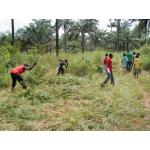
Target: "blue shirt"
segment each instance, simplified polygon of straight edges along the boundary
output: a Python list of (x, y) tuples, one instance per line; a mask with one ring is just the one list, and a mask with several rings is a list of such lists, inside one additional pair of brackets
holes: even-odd
[(127, 67), (127, 63), (128, 59), (126, 56), (123, 56), (123, 58), (121, 60), (122, 67)]

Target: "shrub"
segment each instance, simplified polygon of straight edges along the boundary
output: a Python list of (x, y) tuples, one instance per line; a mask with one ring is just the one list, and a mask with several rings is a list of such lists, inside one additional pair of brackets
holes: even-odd
[(9, 61), (10, 59), (10, 55), (8, 51), (5, 47), (0, 47), (0, 67), (0, 71), (3, 71), (1, 69), (4, 69)]
[(10, 59), (10, 56), (8, 50), (4, 47), (0, 47), (0, 87), (7, 87), (9, 84), (9, 78), (7, 73), (8, 71), (7, 65)]
[(149, 55), (150, 57), (150, 45), (143, 45), (145, 46), (141, 47), (141, 53), (144, 54)]
[(8, 87), (10, 84), (10, 75), (8, 74), (4, 74), (0, 76), (0, 87)]
[(150, 57), (149, 59), (150, 55), (150, 45), (145, 45), (141, 48), (140, 52), (141, 50), (141, 53), (142, 65), (145, 70), (150, 70)]
[(93, 68), (92, 67), (91, 61), (87, 59), (88, 60), (77, 59), (79, 60), (76, 60), (72, 61), (72, 62), (69, 67), (68, 72), (69, 70), (69, 73), (79, 76), (83, 76), (88, 75), (88, 73), (92, 72)]

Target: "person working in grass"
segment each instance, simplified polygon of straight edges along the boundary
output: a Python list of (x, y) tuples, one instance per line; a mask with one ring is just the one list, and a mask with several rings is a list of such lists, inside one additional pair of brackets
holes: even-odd
[(107, 74), (107, 66), (108, 58), (108, 54), (106, 52), (105, 57), (103, 60), (103, 71), (106, 76)]
[(127, 64), (127, 71), (129, 71), (130, 72), (132, 68), (133, 55), (128, 51), (130, 50), (128, 50), (126, 55), (128, 59)]
[(125, 53), (124, 52), (122, 59), (121, 60), (121, 64), (123, 69), (123, 73), (126, 73), (127, 69), (127, 65), (128, 59)]
[(69, 62), (68, 64), (68, 60), (61, 60), (59, 59), (60, 62), (57, 66), (57, 75), (62, 74), (63, 75), (64, 74), (64, 70), (63, 66), (65, 66), (67, 69)]
[(133, 52), (132, 55), (132, 67), (133, 69), (133, 64), (134, 60), (136, 57), (136, 52)]
[(101, 87), (104, 87), (106, 83), (110, 80), (111, 80), (111, 84), (114, 85), (115, 85), (113, 74), (112, 67), (112, 63), (113, 55), (111, 54), (109, 54), (109, 57), (107, 63), (107, 70), (106, 68), (107, 72), (107, 78), (101, 83)]
[(135, 57), (136, 59), (136, 54), (137, 53), (133, 52), (133, 63), (134, 61)]
[[(135, 54), (138, 55), (138, 56), (141, 62), (141, 60), (140, 53)], [(139, 69), (139, 74), (143, 73), (141, 71), (141, 66)]]
[(20, 75), (27, 70), (31, 70), (36, 64), (35, 62), (34, 64), (30, 66), (27, 64), (25, 64), (18, 66), (10, 71), (10, 73), (12, 80), (12, 90), (13, 92), (15, 85), (16, 87), (16, 82), (18, 81), (22, 86), (25, 90), (26, 88), (26, 87), (25, 83), (23, 79)]
[(138, 78), (138, 76), (140, 72), (140, 67), (141, 61), (138, 54), (137, 56), (136, 54), (136, 58), (134, 59), (133, 66), (133, 76), (136, 78)]

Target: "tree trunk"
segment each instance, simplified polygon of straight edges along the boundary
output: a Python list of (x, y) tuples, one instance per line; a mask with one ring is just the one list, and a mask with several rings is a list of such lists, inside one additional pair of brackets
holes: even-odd
[(50, 41), (49, 52), (52, 52), (51, 43), (52, 45), (52, 37), (50, 35)]
[(56, 56), (60, 55), (59, 54), (59, 29), (58, 22), (59, 24), (59, 19), (56, 19)]
[(95, 41), (94, 44), (95, 50), (97, 47), (97, 41)]
[(66, 39), (67, 41), (66, 34), (66, 25), (64, 25), (64, 44), (65, 54), (66, 52)]
[(127, 52), (129, 49), (129, 41), (127, 39), (126, 46)]
[(116, 50), (115, 43), (114, 41), (113, 44), (113, 50)]
[(121, 50), (120, 49), (119, 45), (120, 37), (120, 21), (122, 20), (118, 19), (117, 20), (117, 51)]
[(115, 44), (115, 51), (117, 51), (117, 42), (113, 43)]
[(125, 51), (125, 42), (123, 40), (123, 51)]
[(13, 47), (14, 45), (14, 19), (11, 19), (11, 23), (12, 31), (12, 36), (11, 43)]
[(145, 44), (147, 41), (147, 24), (145, 27)]
[(141, 38), (141, 32), (139, 28), (138, 31), (139, 38)]
[(83, 30), (82, 33), (81, 37), (82, 35), (81, 39), (82, 37), (81, 42), (82, 53), (84, 53), (85, 47), (85, 42), (84, 44), (85, 40), (85, 34)]

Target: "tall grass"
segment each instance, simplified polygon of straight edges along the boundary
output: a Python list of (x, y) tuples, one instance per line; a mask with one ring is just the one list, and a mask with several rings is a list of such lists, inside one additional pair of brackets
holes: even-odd
[(145, 70), (150, 71), (150, 45), (144, 45), (140, 50), (141, 53), (142, 65)]
[[(133, 79), (131, 74), (124, 75), (123, 77), (119, 69), (114, 70), (116, 86), (114, 87), (109, 83), (103, 88), (100, 87), (100, 83), (106, 78), (101, 74), (96, 72), (96, 66), (98, 65), (102, 66), (102, 59), (105, 55), (105, 51), (95, 51), (91, 53), (89, 52), (72, 54), (66, 53), (60, 53), (60, 57), (55, 57), (54, 54), (49, 53), (45, 54), (39, 54), (33, 55), (32, 53), (26, 54), (21, 53), (16, 57), (15, 64), (30, 63), (37, 61), (37, 66), (29, 72), (26, 71), (22, 76), (26, 81), (28, 88), (27, 90), (23, 90), (21, 86), (17, 83), (16, 89), (13, 93), (9, 92), (9, 89), (2, 89), (0, 93), (0, 130), (73, 130), (144, 130), (147, 128), (143, 119), (146, 112), (145, 112), (140, 100), (142, 95), (131, 79)], [(65, 72), (64, 76), (56, 76), (56, 66), (59, 62), (58, 59), (68, 59), (69, 65)], [(120, 55), (123, 54), (114, 53), (114, 66), (120, 66)], [(8, 82), (11, 79), (7, 79)]]

